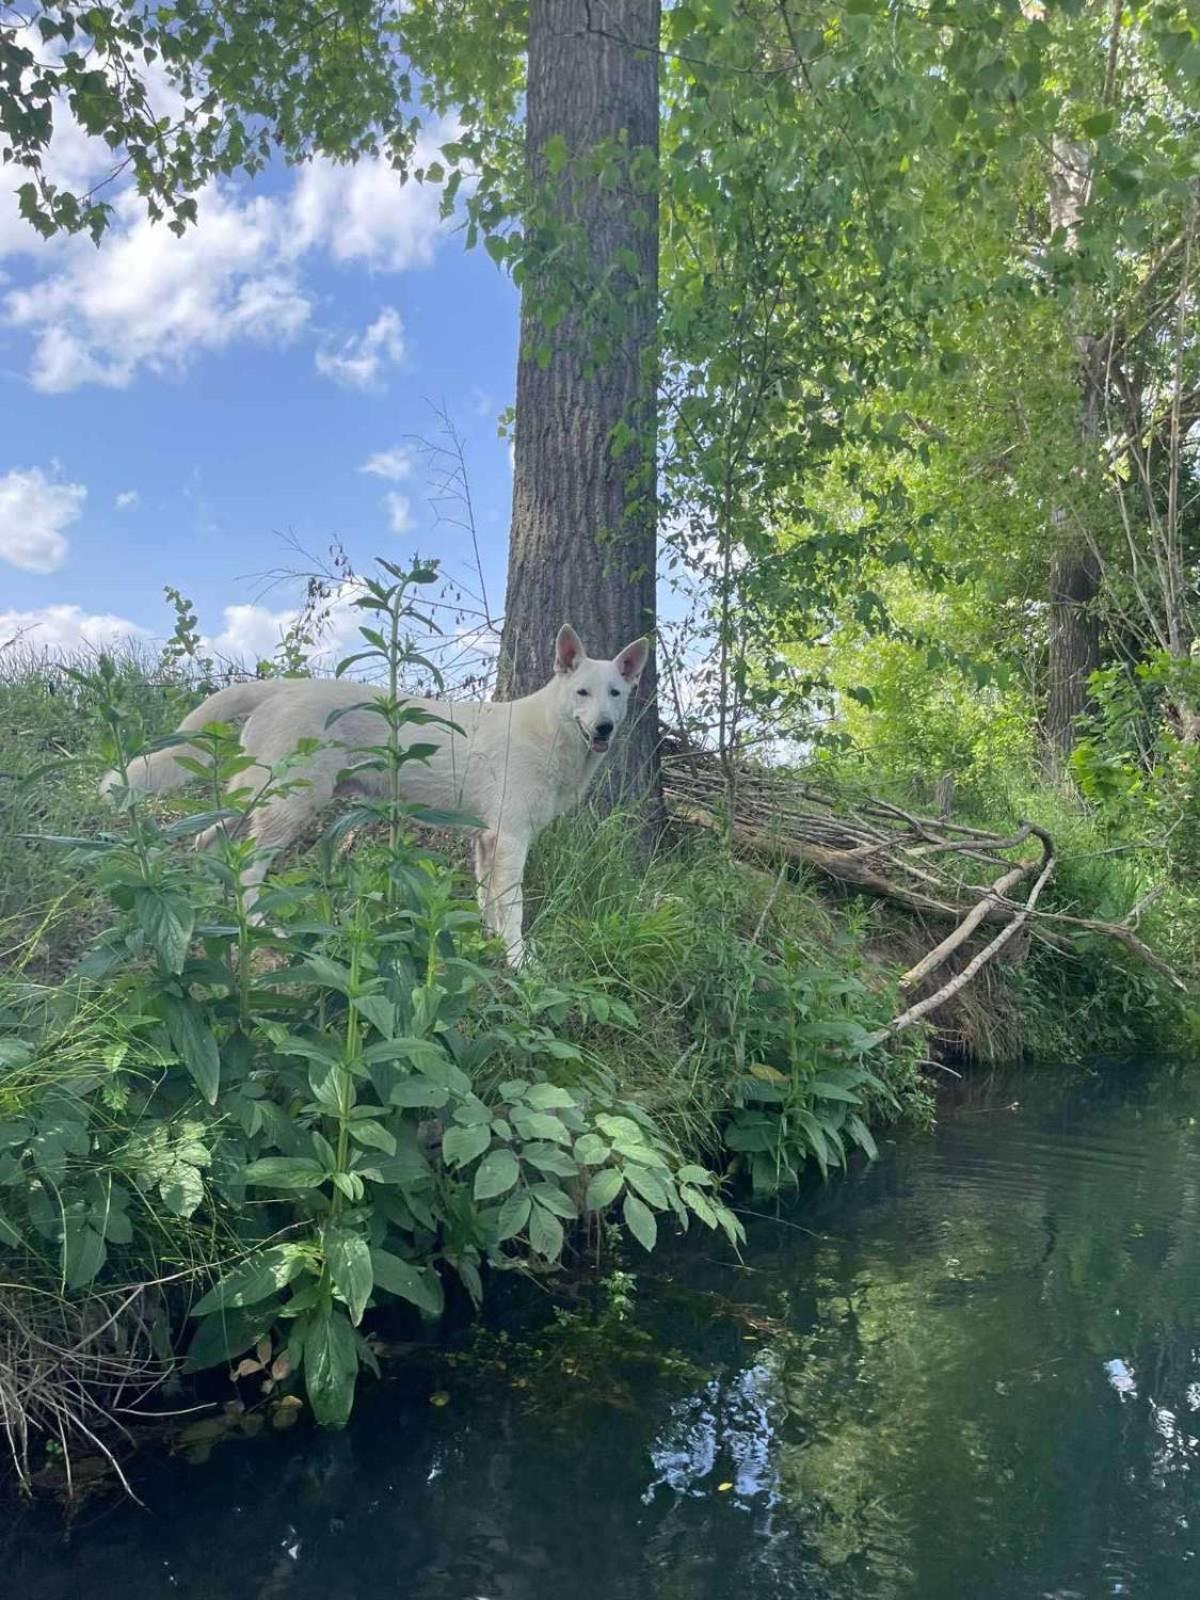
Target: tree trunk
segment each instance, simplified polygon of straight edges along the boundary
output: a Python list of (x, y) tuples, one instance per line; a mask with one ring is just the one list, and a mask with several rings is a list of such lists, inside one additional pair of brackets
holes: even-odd
[[(1100, 564), (1078, 516), (1060, 505), (1051, 514), (1052, 551), (1050, 559), (1047, 692), (1043, 732), (1049, 769), (1060, 773), (1074, 745), (1077, 718), (1089, 708), (1088, 678), (1100, 666), (1100, 632), (1093, 606), (1100, 587)], [(1051, 233), (1063, 230), (1068, 248), (1078, 249), (1078, 228), (1090, 179), (1090, 156), (1081, 144), (1063, 139), (1054, 141), (1049, 194)], [(1101, 342), (1085, 335), (1074, 338), (1080, 355), (1081, 433), (1085, 446), (1095, 447), (1102, 425), (1104, 393), (1104, 353)]]
[(1044, 732), (1050, 765), (1059, 771), (1073, 748), (1077, 718), (1089, 708), (1088, 679), (1100, 664), (1099, 624), (1092, 606), (1099, 589), (1099, 568), (1092, 551), (1085, 544), (1062, 537), (1061, 531), (1051, 558), (1049, 582), (1050, 604), (1048, 639), (1048, 669)]
[[(655, 433), (658, 218), (657, 197), (659, 0), (613, 0), (597, 11), (584, 0), (530, 0), (526, 143), (533, 202), (526, 224), (527, 257), (517, 384), (513, 510), (498, 693), (506, 699), (537, 690), (551, 677), (555, 634), (564, 621), (574, 624), (592, 656), (611, 655), (655, 626)], [(657, 791), (658, 769), (654, 660), (650, 660), (627, 726), (614, 744), (604, 798), (638, 798)], [(609, 140), (620, 147), (615, 184), (604, 184), (572, 164)], [(545, 322), (540, 315), (558, 296), (562, 319)], [(547, 263), (542, 253), (562, 240), (568, 245)], [(574, 275), (563, 296), (562, 261)], [(583, 309), (600, 288), (599, 300), (585, 318)]]

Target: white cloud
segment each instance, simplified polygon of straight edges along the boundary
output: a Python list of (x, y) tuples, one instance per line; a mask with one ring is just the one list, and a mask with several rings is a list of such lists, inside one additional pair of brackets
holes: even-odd
[[(304, 260), (317, 255), (391, 272), (429, 266), (450, 225), (439, 216), (440, 186), (404, 183), (384, 159), (366, 159), (349, 168), (319, 158), (298, 170), (285, 194), (252, 197), (247, 185), (211, 184), (196, 196), (200, 221), (178, 239), (164, 223), (151, 224), (127, 177), (104, 191), (114, 209), (100, 251), (87, 238), (59, 235), (46, 242), (19, 215), (14, 193), (0, 188), (0, 258), (17, 254), (31, 259), (39, 279), (0, 297), (0, 319), (28, 332), (34, 342), (28, 370), (36, 388), (56, 394), (88, 384), (124, 388), (140, 373), (182, 372), (198, 352), (222, 349), (237, 340), (285, 345), (311, 321), (312, 298), (300, 279)], [(125, 155), (82, 131), (73, 116), (59, 115), (41, 165), (45, 178), (67, 191), (85, 192), (111, 179)], [(160, 62), (141, 69), (156, 116), (172, 124), (186, 109)], [(417, 166), (436, 159), (439, 146), (457, 136), (457, 123), (447, 119), (432, 122), (413, 153)], [(52, 63), (68, 46), (42, 40), (34, 28), (17, 29), (16, 42)], [(340, 381), (355, 382), (352, 350), (350, 371), (340, 372), (336, 353), (326, 359)]]
[(127, 490), (118, 493), (115, 500), (115, 506), (117, 510), (131, 509), (137, 506), (141, 497), (138, 490)]
[(398, 535), (406, 533), (412, 527), (411, 506), (408, 497), (395, 492), (390, 492), (384, 497), (391, 531)]
[(97, 252), (88, 240), (72, 240), (58, 269), (31, 287), (10, 291), (5, 302), (8, 321), (34, 335), (31, 381), (43, 392), (64, 392), (89, 382), (123, 389), (142, 368), (160, 374), (182, 371), (196, 351), (219, 349), (239, 339), (268, 344), (288, 343), (304, 327), (313, 308), (289, 264), (279, 261), (279, 203), (263, 198), (240, 203), (218, 185), (211, 185), (200, 198), (201, 221), (181, 237), (139, 215), (141, 200), (126, 193), (117, 208), (124, 222)]
[(414, 463), (412, 453), (407, 447), (401, 445), (372, 455), (359, 469), (360, 472), (395, 482), (402, 480), (410, 475)]
[(362, 335), (355, 335), (346, 340), (339, 352), (317, 351), (315, 359), (317, 370), (341, 385), (366, 391), (382, 388), (382, 374), (385, 367), (399, 363), (404, 355), (403, 323), (394, 308), (386, 307)]
[(248, 603), (228, 606), (223, 609), (224, 628), (219, 634), (203, 640), (203, 648), (220, 659), (250, 662), (272, 657), (283, 636), (299, 615), (296, 610), (273, 611), (263, 605)]
[[(260, 659), (271, 659), (284, 636), (300, 617), (299, 608), (274, 609), (259, 603), (243, 603), (225, 607), (222, 614), (224, 626), (219, 634), (202, 638), (203, 648), (218, 659), (248, 665)], [(339, 659), (362, 642), (358, 631), (365, 614), (352, 603), (362, 591), (360, 585), (348, 583), (339, 587), (328, 603), (326, 620), (319, 643), (309, 654), (315, 662), (327, 665)]]
[(147, 631), (127, 619), (111, 614), (88, 614), (75, 604), (57, 604), (36, 610), (0, 612), (0, 656), (7, 650), (31, 650), (53, 654), (69, 654), (79, 651), (114, 647), (124, 641), (147, 636)]
[[(365, 160), (350, 168), (319, 157), (302, 168), (290, 204), (290, 224), (293, 247), (298, 253), (315, 248), (325, 249), (336, 261), (361, 263), (374, 270), (399, 271), (431, 264), (437, 244), (448, 226), (439, 215), (440, 187), (403, 182), (385, 160)], [(435, 124), (417, 143), (413, 163), (418, 166), (437, 158), (439, 146), (456, 137), (456, 125), (450, 121)]]
[(0, 477), (0, 558), (23, 570), (38, 573), (49, 573), (60, 567), (66, 557), (68, 545), (63, 531), (79, 518), (88, 493), (84, 485), (53, 482), (38, 467), (25, 470), (15, 469)]

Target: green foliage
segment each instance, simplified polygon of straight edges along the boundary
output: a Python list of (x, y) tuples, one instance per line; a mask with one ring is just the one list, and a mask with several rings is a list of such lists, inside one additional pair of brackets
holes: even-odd
[[(196, 1326), (187, 1354), (193, 1369), (233, 1359), (269, 1333), (283, 1345), (318, 1421), (337, 1427), (348, 1417), (358, 1369), (374, 1362), (358, 1328), (369, 1306), (397, 1298), (431, 1318), (441, 1314), (443, 1271), (453, 1272), (478, 1303), (485, 1269), (554, 1268), (576, 1223), (616, 1214), (644, 1249), (654, 1248), (660, 1218), (722, 1230), (735, 1245), (742, 1233), (709, 1172), (686, 1160), (669, 1134), (558, 1029), (579, 1012), (631, 1031), (635, 1015), (600, 984), (554, 985), (492, 974), (483, 964), (477, 917), (447, 868), (416, 848), (397, 781), (405, 761), (425, 759), (421, 745), (401, 747), (400, 731), (420, 714), (396, 692), (412, 586), (431, 581), (427, 566), (405, 572), (386, 563), (359, 602), (373, 616), (362, 637), (389, 670), (389, 691), (368, 703), (379, 719), (379, 741), (347, 752), (347, 766), (368, 765), (389, 778), (384, 798), (349, 813), (377, 831), (350, 856), (333, 848), (347, 821), (334, 821), (314, 876), (269, 888), (257, 906), (275, 925), (251, 920), (241, 876), (258, 858), (244, 825), (255, 809), (305, 782), (292, 756), (253, 789), (233, 731), (214, 723), (184, 741), (194, 753), (177, 757), (211, 793), (206, 809), (170, 822), (154, 818), (127, 779), (141, 749), (139, 712), (111, 663), (71, 680), (94, 694), (101, 760), (116, 769), (116, 829), (56, 841), (100, 887), (116, 913), (80, 966), (74, 996), (94, 995), (95, 1017), (64, 1053), (63, 1034), (27, 1006), (14, 1006), (5, 1023), (3, 1089), (15, 1107), (0, 1136), (5, 1240), (51, 1263), (64, 1290), (82, 1290), (133, 1252), (155, 1213), (220, 1230), (236, 1259), (190, 1310)], [(177, 842), (211, 829), (208, 848), (180, 854)], [(100, 1063), (67, 1071), (64, 1063), (93, 1052)]]
[[(552, 830), (538, 851), (532, 870), (552, 887), (533, 934), (547, 961), (578, 980), (605, 981), (634, 996), (643, 1018), (639, 1036), (618, 1047), (603, 1011), (587, 1035), (601, 1055), (623, 1050), (623, 1077), (664, 1120), (677, 1126), (681, 1143), (722, 1155), (730, 1173), (744, 1174), (756, 1190), (771, 1192), (792, 1185), (809, 1159), (824, 1172), (843, 1166), (850, 1149), (875, 1150), (866, 1122), (921, 1110), (924, 1098), (915, 1073), (916, 1045), (864, 1060), (865, 1040), (895, 1009), (891, 986), (867, 968), (865, 923), (846, 916), (836, 926), (806, 886), (752, 875), (716, 845), (659, 857), (648, 871), (631, 850), (628, 821), (620, 816), (579, 828)], [(692, 1167), (684, 1200), (703, 1219), (712, 1194)], [(611, 1198), (604, 1172), (595, 1181), (599, 1198)]]

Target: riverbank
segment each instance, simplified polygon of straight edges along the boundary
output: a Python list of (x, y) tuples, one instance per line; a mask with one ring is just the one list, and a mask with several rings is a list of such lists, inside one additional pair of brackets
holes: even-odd
[(63, 1600), (82, 1591), (156, 1600), (165, 1585), (190, 1600), (215, 1591), (230, 1596), (404, 1593), (416, 1600), (502, 1593), (529, 1600), (565, 1583), (583, 1600), (688, 1594), (699, 1600), (782, 1600), (799, 1586), (827, 1600), (956, 1600), (962, 1593), (1007, 1600), (1015, 1574), (1036, 1593), (1096, 1593), (1116, 1580), (1131, 1593), (1185, 1594), (1195, 1557), (1189, 1516), (1196, 1239), (1189, 1212), (1198, 1134), (1195, 1067), (1150, 1061), (1088, 1069), (976, 1069), (950, 1087), (935, 1135), (901, 1129), (885, 1136), (880, 1158), (831, 1185), (807, 1178), (797, 1203), (747, 1220), (743, 1259), (681, 1241), (649, 1262), (629, 1290), (572, 1307), (586, 1327), (541, 1341), (546, 1322), (505, 1306), (475, 1349), (419, 1381), (388, 1366), (347, 1435), (324, 1434), (303, 1417), (291, 1430), (221, 1440), (204, 1467), (179, 1454), (133, 1476), (142, 1500), (80, 1519), (65, 1550), (56, 1514), (32, 1509), (6, 1523), (4, 1555), (15, 1588), (32, 1600)]
[[(94, 796), (98, 764), (175, 724), (182, 689), (149, 684), (127, 662), (109, 675), (27, 674), (0, 686), (0, 770), (10, 774), (4, 811), (6, 957), (0, 980), (0, 1216), (7, 1285), (2, 1313), (17, 1471), (32, 1476), (101, 1427), (115, 1400), (153, 1391), (178, 1352), (196, 1369), (239, 1367), (275, 1411), (302, 1403), (327, 1424), (344, 1422), (380, 1309), (432, 1328), (451, 1297), (469, 1307), (504, 1268), (544, 1275), (579, 1252), (651, 1267), (660, 1241), (685, 1224), (734, 1245), (742, 1225), (731, 1207), (790, 1192), (812, 1167), (833, 1173), (897, 1121), (929, 1126), (940, 1068), (1013, 1055), (1122, 1054), (1186, 1040), (1190, 1005), (1129, 954), (1099, 939), (1075, 952), (1021, 940), (927, 1022), (879, 1046), (870, 1043), (902, 1005), (897, 979), (932, 942), (929, 930), (884, 900), (833, 890), (808, 871), (749, 864), (709, 833), (676, 835), (649, 865), (632, 851), (627, 819), (556, 828), (541, 844), (529, 871), (535, 967), (514, 978), (481, 943), (458, 857), (411, 842), (341, 851), (318, 843), (279, 872), (270, 932), (250, 926), (231, 886), (233, 862), (186, 852), (187, 804), (141, 808), (115, 821)], [(1109, 854), (1098, 819), (1055, 798), (1059, 867), (1048, 905), (1113, 918), (1145, 896), (1143, 858)], [(1182, 964), (1189, 959), (1177, 889), (1164, 884), (1143, 930)]]

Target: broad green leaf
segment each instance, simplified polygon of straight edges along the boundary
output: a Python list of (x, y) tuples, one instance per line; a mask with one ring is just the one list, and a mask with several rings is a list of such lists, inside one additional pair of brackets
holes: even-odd
[(544, 1182), (540, 1182), (531, 1186), (531, 1194), (535, 1201), (560, 1217), (571, 1221), (575, 1220), (578, 1214), (575, 1204), (568, 1194), (556, 1185)]
[(376, 1287), (403, 1298), (430, 1315), (437, 1316), (441, 1314), (444, 1302), (440, 1279), (432, 1269), (419, 1267), (383, 1249), (371, 1249), (370, 1256)]
[(191, 1316), (199, 1318), (215, 1312), (251, 1306), (273, 1294), (293, 1280), (303, 1270), (304, 1260), (295, 1249), (284, 1246), (274, 1246), (255, 1254), (224, 1277), (191, 1309)]
[(184, 1218), (191, 1217), (204, 1199), (204, 1181), (197, 1167), (183, 1161), (177, 1161), (169, 1174), (160, 1181), (159, 1190), (163, 1202), (174, 1215)]
[(684, 1184), (679, 1191), (685, 1204), (711, 1228), (717, 1225), (717, 1214), (709, 1198), (696, 1188)]
[(474, 1187), (475, 1200), (482, 1201), (507, 1193), (519, 1179), (520, 1167), (512, 1152), (506, 1149), (495, 1149), (490, 1152), (480, 1164), (475, 1174)]
[(303, 1338), (303, 1364), (306, 1392), (315, 1418), (321, 1426), (337, 1429), (345, 1425), (352, 1409), (358, 1364), (358, 1348), (355, 1334), (342, 1308), (326, 1302), (309, 1312)]
[(351, 1121), (348, 1125), (350, 1137), (358, 1143), (368, 1147), (381, 1150), (390, 1156), (396, 1154), (396, 1142), (394, 1136), (375, 1119)]
[(610, 1153), (610, 1147), (606, 1141), (594, 1132), (588, 1132), (576, 1139), (573, 1150), (574, 1158), (583, 1165), (598, 1166), (607, 1160)]
[(527, 1105), (536, 1110), (544, 1110), (570, 1108), (576, 1104), (576, 1099), (568, 1090), (549, 1083), (536, 1083), (528, 1088), (523, 1097)]
[(242, 1176), (247, 1184), (286, 1189), (304, 1189), (315, 1188), (325, 1181), (327, 1174), (321, 1164), (312, 1158), (300, 1157), (266, 1157), (252, 1163), (244, 1169)]
[(856, 1114), (848, 1119), (847, 1128), (851, 1136), (870, 1159), (874, 1160), (878, 1154), (878, 1149), (875, 1141), (869, 1129), (863, 1120)]
[(499, 1210), (496, 1220), (498, 1242), (503, 1242), (519, 1234), (525, 1227), (530, 1215), (532, 1201), (528, 1192), (520, 1191), (509, 1196)]
[(378, 994), (356, 996), (351, 1003), (385, 1038), (390, 1038), (394, 1032), (395, 1022), (395, 1007), (385, 996)]
[(189, 1072), (203, 1098), (211, 1105), (215, 1105), (220, 1085), (220, 1059), (217, 1041), (200, 1008), (190, 997), (164, 995), (160, 999), (172, 1045)]
[(356, 1325), (360, 1322), (370, 1296), (374, 1281), (370, 1249), (365, 1238), (360, 1234), (344, 1228), (327, 1228), (324, 1237), (325, 1259), (335, 1288), (346, 1301), (352, 1323)]
[(527, 1111), (518, 1106), (513, 1109), (511, 1116), (512, 1123), (521, 1137), (528, 1140), (550, 1140), (562, 1144), (571, 1142), (571, 1136), (561, 1120), (548, 1112)]
[(631, 1164), (624, 1168), (624, 1175), (627, 1183), (651, 1206), (659, 1210), (665, 1209), (669, 1203), (667, 1194), (659, 1181), (652, 1173), (641, 1167)]
[(606, 1168), (595, 1174), (588, 1185), (585, 1196), (585, 1209), (593, 1211), (604, 1211), (613, 1203), (623, 1188), (624, 1180), (622, 1173), (615, 1168)]
[(388, 1095), (388, 1102), (396, 1107), (439, 1109), (445, 1106), (449, 1098), (449, 1091), (446, 1087), (436, 1084), (425, 1078), (418, 1076), (401, 1080), (390, 1089)]
[(195, 913), (190, 901), (182, 894), (145, 888), (137, 890), (135, 896), (135, 913), (147, 942), (159, 957), (167, 971), (176, 974), (180, 973), (186, 959), (195, 923)]
[(629, 1230), (647, 1252), (654, 1250), (657, 1240), (657, 1225), (654, 1215), (636, 1195), (627, 1192), (623, 1207), (623, 1216)]
[(103, 1234), (79, 1217), (68, 1216), (62, 1247), (62, 1267), (65, 1284), (70, 1289), (81, 1289), (92, 1283), (105, 1264), (107, 1257), (107, 1247)]
[(549, 1261), (556, 1261), (560, 1257), (564, 1242), (564, 1230), (558, 1217), (541, 1205), (533, 1203), (529, 1224), (529, 1241), (534, 1252)]
[(823, 1099), (855, 1104), (861, 1103), (861, 1096), (856, 1093), (828, 1080), (813, 1079), (809, 1086), (814, 1094)]
[(204, 1370), (236, 1357), (259, 1341), (272, 1326), (279, 1307), (272, 1302), (247, 1309), (237, 1309), (227, 1312), (219, 1311), (202, 1319), (188, 1348), (183, 1368), (185, 1373)]
[(444, 1134), (442, 1148), (443, 1157), (449, 1166), (462, 1167), (486, 1150), (491, 1142), (491, 1125), (480, 1124), (468, 1127), (452, 1127)]

